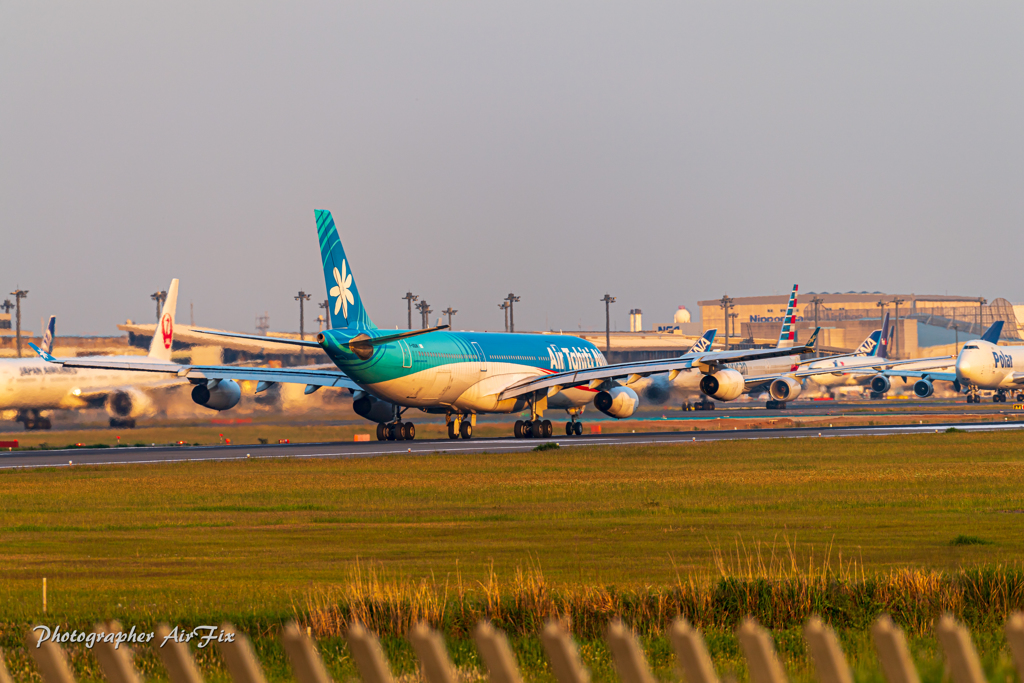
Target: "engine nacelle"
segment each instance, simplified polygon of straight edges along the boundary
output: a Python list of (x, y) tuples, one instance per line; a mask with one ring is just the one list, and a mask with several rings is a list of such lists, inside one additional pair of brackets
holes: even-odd
[(730, 401), (742, 395), (745, 385), (745, 381), (742, 374), (735, 370), (726, 368), (720, 370), (714, 374), (705, 375), (700, 382), (700, 390), (705, 394), (722, 401)]
[(365, 392), (357, 391), (354, 396), (353, 405), (354, 412), (364, 418), (371, 421), (379, 423), (387, 423), (394, 419), (394, 406), (389, 402), (381, 400)]
[(219, 411), (230, 409), (239, 403), (241, 396), (241, 389), (236, 381), (228, 379), (210, 380), (204, 383), (197, 384), (193, 389), (191, 394), (193, 402), (208, 408)]
[(798, 397), (802, 389), (802, 383), (791, 377), (779, 377), (771, 382), (769, 386), (769, 394), (774, 400), (783, 402), (793, 400)]
[(134, 389), (117, 391), (108, 395), (104, 403), (104, 407), (110, 417), (121, 418), (132, 418), (153, 412), (153, 403), (149, 396), (142, 392)]
[(934, 387), (932, 381), (923, 378), (916, 381), (913, 388), (916, 396), (922, 398), (926, 398), (932, 395), (934, 391)]
[(872, 391), (878, 393), (887, 393), (892, 386), (888, 377), (883, 375), (877, 375), (872, 378), (870, 385)]
[(594, 406), (606, 415), (619, 419), (627, 418), (633, 415), (639, 404), (639, 398), (633, 390), (627, 387), (619, 386), (598, 393), (594, 399)]

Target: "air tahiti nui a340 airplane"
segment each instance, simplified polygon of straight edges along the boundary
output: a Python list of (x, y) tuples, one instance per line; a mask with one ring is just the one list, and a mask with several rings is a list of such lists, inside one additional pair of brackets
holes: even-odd
[[(331, 329), (320, 333), (315, 341), (271, 339), (275, 342), (323, 348), (338, 370), (307, 368), (264, 368), (180, 365), (174, 374), (195, 384), (193, 400), (217, 401), (221, 395), (237, 396), (237, 380), (258, 380), (257, 393), (278, 382), (304, 383), (308, 394), (323, 386), (344, 387), (353, 391), (355, 412), (377, 423), (378, 439), (414, 439), (415, 425), (402, 419), (410, 408), (446, 415), (449, 437), (470, 439), (477, 414), (530, 411), (531, 419), (514, 423), (516, 437), (550, 437), (553, 423), (543, 417), (544, 410), (563, 409), (570, 415), (565, 425), (566, 435), (582, 435), (582, 425), (577, 419), (589, 402), (609, 417), (626, 418), (634, 414), (640, 399), (628, 385), (652, 374), (667, 373), (672, 380), (680, 371), (695, 368), (710, 376), (726, 368), (725, 364), (809, 351), (810, 347), (713, 352), (703, 343), (676, 358), (609, 365), (600, 350), (590, 342), (575, 336), (462, 332), (447, 331), (447, 326), (396, 332), (380, 330), (372, 322), (363, 305), (354, 276), (330, 211), (316, 210), (315, 215), (326, 286), (330, 301)], [(101, 359), (58, 359), (40, 352), (45, 359), (69, 367), (107, 367), (146, 372), (168, 373), (167, 366), (141, 362), (105, 362)], [(208, 334), (249, 339), (265, 339), (254, 335), (204, 331)]]

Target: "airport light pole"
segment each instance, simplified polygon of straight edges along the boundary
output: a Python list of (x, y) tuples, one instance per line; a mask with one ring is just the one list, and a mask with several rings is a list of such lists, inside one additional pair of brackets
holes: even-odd
[(894, 330), (895, 334), (895, 343), (896, 351), (895, 358), (900, 358), (901, 344), (901, 340), (899, 324), (899, 304), (904, 302), (905, 300), (894, 295), (892, 302), (895, 308), (895, 326)]
[(331, 330), (330, 312), (329, 299), (328, 299), (319, 304), (319, 308), (324, 309), (324, 313), (323, 316), (326, 327), (326, 329)]
[(723, 309), (725, 333), (725, 350), (729, 350), (729, 335), (730, 311), (733, 305), (734, 300), (726, 294), (719, 301), (720, 308)]
[(432, 311), (430, 308), (428, 303), (424, 300), (416, 304), (416, 308), (421, 312), (422, 318), (422, 329), (426, 329), (429, 325), (429, 315)]
[(736, 319), (738, 318), (738, 314), (734, 313), (729, 314), (730, 322), (730, 328), (733, 332), (734, 335), (736, 335)]
[(21, 290), (20, 287), (16, 287), (16, 290), (10, 294), (15, 297), (16, 321), (16, 335), (17, 355), (20, 359), (22, 355), (21, 336), (21, 300), (27, 297), (29, 291), (25, 290)]
[(304, 302), (311, 299), (311, 295), (305, 293), (304, 291), (300, 290), (294, 298), (295, 300), (299, 301), (300, 309), (300, 339), (304, 341)]
[(980, 336), (983, 332), (982, 323), (983, 325), (983, 319), (982, 312), (983, 306), (987, 303), (987, 299), (983, 298), (979, 298), (978, 301), (979, 306), (977, 315), (978, 319), (978, 333)]
[(959, 325), (954, 324), (953, 328), (955, 331), (955, 347), (956, 351), (955, 355), (959, 355), (959, 348), (958, 335)]
[(616, 298), (606, 293), (600, 301), (604, 302), (606, 305), (606, 348), (605, 353), (607, 354), (610, 350), (610, 304), (615, 302)]
[[(816, 330), (819, 326), (819, 312), (820, 306), (823, 302), (822, 298), (816, 295), (811, 301), (814, 307), (814, 321)], [(815, 341), (815, 346), (814, 351), (816, 355), (817, 352), (818, 340), (816, 336)]]
[(167, 293), (166, 291), (158, 291), (150, 295), (150, 298), (156, 302), (156, 319), (159, 324), (161, 315), (163, 304), (166, 299)]
[(410, 290), (402, 299), (407, 300), (408, 308), (408, 329), (412, 330), (412, 313), (413, 303), (419, 299), (418, 295), (413, 295)]
[(512, 293), (509, 293), (505, 300), (508, 304), (509, 328), (508, 327), (510, 333), (514, 333), (514, 303), (519, 302), (521, 297), (517, 296)]
[(510, 305), (507, 301), (503, 301), (502, 303), (498, 305), (499, 309), (504, 310), (505, 326), (505, 332), (508, 333), (509, 331), (509, 309)]
[(452, 325), (452, 318), (458, 311), (449, 306), (449, 307), (442, 312), (443, 315), (447, 315), (448, 319), (448, 325), (450, 329)]

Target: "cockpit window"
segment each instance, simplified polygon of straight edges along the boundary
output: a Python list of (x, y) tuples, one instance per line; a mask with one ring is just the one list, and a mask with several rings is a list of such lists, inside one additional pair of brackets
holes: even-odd
[(963, 347), (965, 350), (970, 349), (976, 349), (980, 348), (976, 345), (966, 345)]

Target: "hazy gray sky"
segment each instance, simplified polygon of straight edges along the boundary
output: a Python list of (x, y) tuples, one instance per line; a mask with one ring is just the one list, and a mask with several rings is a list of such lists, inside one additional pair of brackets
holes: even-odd
[(440, 309), (457, 308), (456, 328), (500, 329), (498, 303), (511, 290), (522, 296), (516, 317), (519, 328), (603, 328), (603, 293), (618, 296), (613, 318), (625, 328), (629, 308), (642, 307), (646, 324), (669, 320), (676, 306), (718, 296), (784, 293), (797, 280), (804, 291), (884, 290), (1024, 299), (1021, 271), (1024, 199), (1024, 4), (1007, 2), (770, 2), (261, 3), (9, 2), (0, 3), (0, 289), (30, 289), (24, 312), (33, 329), (42, 315), (57, 313), (59, 334), (108, 333), (123, 319), (153, 320), (152, 292), (181, 277), (179, 320), (187, 321), (190, 300), (199, 324), (252, 331), (256, 314), (268, 311), (273, 329), (297, 329), (297, 289), (325, 298), (312, 210), (333, 209), (365, 303), (378, 326), (405, 325), (404, 293), (410, 289)]

